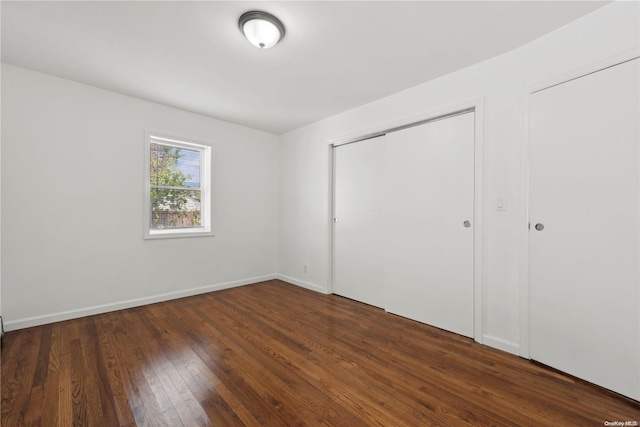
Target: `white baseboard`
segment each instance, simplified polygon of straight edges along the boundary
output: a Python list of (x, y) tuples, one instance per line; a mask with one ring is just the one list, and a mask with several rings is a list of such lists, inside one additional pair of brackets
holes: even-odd
[(196, 295), (265, 281), (280, 278), (279, 275), (273, 274), (240, 280), (195, 288), (173, 292), (165, 293), (147, 297), (131, 299), (118, 302), (65, 311), (50, 314), (19, 319), (5, 322), (5, 330), (9, 331), (47, 324), (72, 319), (119, 310), (151, 304)]
[[(57, 322), (114, 311), (156, 303), (221, 290), (257, 283), (269, 280), (278, 279), (306, 289), (325, 294), (331, 293), (324, 287), (289, 276), (281, 274), (274, 274), (223, 283), (156, 295), (147, 297), (126, 300), (118, 302), (65, 311), (44, 315), (24, 318), (5, 322), (5, 331), (10, 331)], [(519, 356), (519, 345), (511, 341), (488, 335), (482, 335), (482, 344), (514, 354)]]
[(325, 294), (330, 294), (330, 292), (324, 287), (308, 282), (303, 281), (283, 274), (279, 274), (275, 276), (278, 279), (310, 290)]
[(520, 348), (519, 344), (514, 342), (497, 337), (485, 334), (482, 338), (482, 344), (504, 351), (515, 355), (520, 356)]

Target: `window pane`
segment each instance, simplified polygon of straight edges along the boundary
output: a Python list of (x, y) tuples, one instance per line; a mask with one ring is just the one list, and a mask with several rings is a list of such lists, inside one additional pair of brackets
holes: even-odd
[(151, 188), (151, 229), (197, 228), (201, 226), (201, 191), (195, 190), (155, 189)]
[(191, 188), (200, 188), (200, 151), (185, 149), (181, 148), (179, 151), (178, 168), (186, 178), (183, 186)]
[(150, 184), (153, 186), (166, 186), (196, 188), (200, 188), (200, 153), (199, 151), (156, 143), (150, 143)]

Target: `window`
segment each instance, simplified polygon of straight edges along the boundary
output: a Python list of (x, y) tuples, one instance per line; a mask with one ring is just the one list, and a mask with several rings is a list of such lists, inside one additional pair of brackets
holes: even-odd
[(145, 161), (145, 239), (198, 236), (213, 235), (211, 223), (211, 147), (179, 139), (147, 133)]

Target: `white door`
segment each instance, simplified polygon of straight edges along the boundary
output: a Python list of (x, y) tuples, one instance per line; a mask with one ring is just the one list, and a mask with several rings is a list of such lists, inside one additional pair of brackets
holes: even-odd
[(637, 59), (534, 93), (531, 98), (530, 185), (529, 279), (530, 283), (530, 352), (533, 359), (635, 399), (640, 399), (640, 256), (639, 163), (640, 155), (639, 60)]
[(387, 311), (466, 336), (473, 337), (473, 297), (474, 175), (474, 113), (468, 113), (387, 134), (386, 141), (385, 186), (385, 282)]
[(384, 307), (382, 244), (383, 211), (382, 198), (384, 162), (384, 136), (371, 139), (334, 148), (334, 166), (335, 170), (334, 195), (334, 264), (333, 293), (379, 307)]

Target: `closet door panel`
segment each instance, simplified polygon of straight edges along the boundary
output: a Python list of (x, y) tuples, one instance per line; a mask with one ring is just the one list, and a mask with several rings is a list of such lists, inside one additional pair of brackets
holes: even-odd
[(334, 153), (335, 180), (334, 185), (334, 264), (333, 293), (379, 307), (384, 307), (382, 234), (383, 234), (383, 207), (382, 203), (384, 171), (384, 136), (377, 138), (336, 147)]
[(466, 336), (473, 337), (474, 290), (473, 281), (474, 175), (474, 113), (466, 113), (388, 134), (386, 142), (385, 187), (385, 242), (384, 246), (386, 306), (387, 311)]
[(530, 115), (530, 224), (529, 240), (530, 352), (533, 359), (627, 396), (640, 400), (640, 196), (639, 60), (635, 59), (535, 93), (531, 96)]

